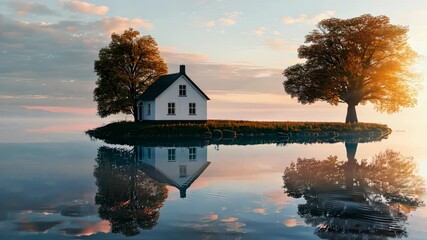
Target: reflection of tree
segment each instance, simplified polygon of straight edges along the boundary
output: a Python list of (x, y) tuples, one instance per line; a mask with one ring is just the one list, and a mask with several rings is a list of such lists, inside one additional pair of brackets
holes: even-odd
[(156, 225), (159, 217), (159, 211), (167, 197), (167, 191), (166, 186), (153, 180), (137, 168), (134, 158), (133, 150), (104, 147), (99, 147), (94, 173), (98, 190), (95, 198), (96, 204), (100, 205), (98, 211), (101, 218), (110, 221), (112, 228), (112, 232), (117, 233), (121, 232), (127, 236), (132, 236), (138, 234), (140, 228), (145, 229), (151, 229)]
[(306, 223), (317, 227), (316, 234), (321, 238), (344, 239), (359, 239), (358, 234), (370, 235), (376, 239), (384, 239), (388, 237), (399, 237), (406, 236), (405, 224), (408, 213), (423, 204), (420, 198), (424, 192), (424, 183), (421, 177), (415, 174), (416, 166), (412, 158), (403, 156), (397, 152), (388, 150), (377, 155), (371, 161), (363, 160), (358, 164), (355, 156), (357, 144), (346, 144), (348, 161), (341, 161), (335, 156), (331, 156), (322, 161), (311, 159), (298, 159), (296, 163), (292, 163), (285, 170), (283, 177), (284, 181), (285, 193), (289, 196), (296, 198), (304, 197), (306, 203), (298, 206), (298, 214), (305, 219)]

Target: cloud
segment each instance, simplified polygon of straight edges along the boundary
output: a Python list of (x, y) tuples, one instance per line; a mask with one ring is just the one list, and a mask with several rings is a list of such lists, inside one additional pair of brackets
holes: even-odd
[(281, 52), (296, 52), (296, 51), (298, 47), (296, 44), (288, 42), (281, 38), (277, 37), (273, 38), (272, 38), (265, 40), (263, 44), (267, 47), (274, 51)]
[(54, 113), (67, 113), (81, 115), (93, 115), (97, 112), (95, 108), (85, 108), (73, 107), (53, 106), (24, 106), (25, 109), (30, 110), (39, 110)]
[(97, 15), (104, 15), (108, 12), (109, 8), (108, 7), (104, 5), (100, 6), (86, 2), (78, 0), (62, 0), (60, 1), (64, 8), (65, 8), (69, 10), (81, 13)]
[(197, 64), (210, 62), (210, 59), (208, 55), (201, 54), (195, 53), (184, 52), (180, 52), (176, 47), (172, 46), (160, 46), (159, 49), (161, 56), (170, 64), (182, 64), (197, 63)]
[(310, 24), (317, 23), (322, 20), (328, 18), (329, 18), (335, 15), (335, 11), (327, 11), (311, 16), (309, 16), (305, 14), (301, 14), (300, 16), (295, 18), (288, 16), (284, 16), (282, 19), (282, 23), (287, 24), (305, 23)]
[(230, 26), (235, 25), (237, 21), (243, 13), (244, 12), (237, 11), (233, 11), (235, 12), (229, 12), (225, 14), (226, 16), (222, 18), (218, 19), (218, 21), (221, 25), (222, 26)]
[(210, 28), (215, 26), (215, 21), (211, 20), (212, 21), (208, 21), (204, 23), (203, 24), (204, 27)]
[(10, 1), (9, 6), (14, 10), (15, 10), (17, 15), (20, 16), (25, 16), (30, 14), (37, 15), (56, 15), (56, 13), (48, 7), (42, 3), (28, 2), (14, 1)]
[(140, 18), (136, 18), (132, 19), (121, 17), (112, 17), (110, 18), (105, 18), (100, 21), (93, 24), (92, 26), (95, 27), (99, 25), (100, 25), (106, 34), (116, 33), (120, 33), (129, 28), (140, 28), (140, 27), (147, 30), (150, 30), (154, 28), (153, 24), (146, 20)]
[(259, 27), (256, 29), (250, 32), (243, 32), (243, 34), (252, 34), (257, 36), (261, 36), (265, 34), (266, 30), (267, 29), (263, 26), (262, 26), (260, 27)]

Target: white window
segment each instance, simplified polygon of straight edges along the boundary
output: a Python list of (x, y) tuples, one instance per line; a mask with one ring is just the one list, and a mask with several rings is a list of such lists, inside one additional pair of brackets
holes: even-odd
[(168, 115), (175, 115), (175, 103), (168, 103)]
[(151, 115), (151, 105), (149, 102), (147, 105), (147, 115)]
[(186, 95), (186, 85), (179, 85), (179, 96), (181, 97), (185, 97)]
[(176, 149), (168, 149), (168, 161), (172, 162), (176, 161)]
[(189, 103), (189, 115), (196, 115), (196, 103)]
[(179, 171), (180, 177), (187, 177), (187, 166), (185, 165), (179, 165)]
[(194, 148), (189, 148), (189, 160), (191, 161), (195, 161), (196, 159), (196, 148), (192, 147)]

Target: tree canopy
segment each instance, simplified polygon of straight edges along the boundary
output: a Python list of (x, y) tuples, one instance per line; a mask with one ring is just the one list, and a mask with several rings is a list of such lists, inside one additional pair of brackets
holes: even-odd
[(332, 18), (323, 20), (318, 23), (317, 28), (305, 37), (305, 45), (301, 45), (298, 50), (298, 58), (306, 59), (305, 63), (296, 64), (285, 69), (283, 73), (286, 79), (283, 83), (286, 92), (303, 104), (309, 104), (319, 101), (325, 101), (333, 105), (340, 103), (348, 103), (348, 108), (346, 122), (358, 122), (355, 107), (356, 105), (371, 102), (377, 111), (391, 113), (397, 112), (406, 107), (413, 107), (416, 103), (416, 98), (418, 90), (418, 75), (413, 71), (412, 66), (417, 56), (416, 52), (412, 50), (407, 41), (408, 27), (391, 24), (389, 18), (385, 16), (373, 16), (368, 14), (349, 19)]
[(146, 35), (140, 36), (139, 32), (131, 28), (120, 34), (112, 33), (110, 45), (99, 50), (99, 59), (95, 61), (94, 68), (98, 78), (94, 92), (94, 99), (97, 103), (98, 116), (105, 117), (112, 114), (122, 113), (134, 115), (136, 121), (137, 103), (137, 98), (146, 88), (160, 76), (167, 73), (167, 67), (160, 55), (156, 42), (153, 37)]

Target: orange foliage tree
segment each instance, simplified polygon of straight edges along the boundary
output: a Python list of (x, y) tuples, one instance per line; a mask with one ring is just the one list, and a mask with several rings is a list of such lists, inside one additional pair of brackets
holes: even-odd
[(133, 114), (135, 121), (137, 120), (137, 99), (142, 92), (160, 76), (167, 73), (167, 66), (160, 55), (156, 41), (149, 35), (140, 36), (139, 32), (131, 28), (120, 34), (113, 33), (111, 42), (108, 47), (102, 48), (99, 52), (99, 59), (95, 61), (94, 68), (98, 78), (94, 92), (94, 99), (97, 103), (98, 115), (105, 117), (112, 114), (122, 113), (127, 114)]
[(378, 111), (392, 113), (399, 111), (404, 107), (413, 107), (416, 103), (416, 97), (419, 87), (417, 80), (419, 76), (412, 71), (412, 66), (417, 56), (416, 52), (412, 50), (407, 41), (408, 28), (403, 26), (390, 24), (389, 18), (385, 16), (373, 16), (368, 14), (349, 19), (342, 19), (332, 18), (319, 21), (317, 28), (305, 37), (305, 45), (301, 45), (298, 50), (299, 58), (306, 59), (305, 63), (293, 65), (284, 70), (283, 74), (286, 79), (283, 83), (286, 93), (290, 94), (292, 98), (296, 97), (301, 104), (309, 104), (319, 101), (325, 101), (333, 105), (340, 103), (347, 103), (348, 107), (347, 112), (346, 122), (358, 122), (356, 111), (356, 105), (371, 102)]

